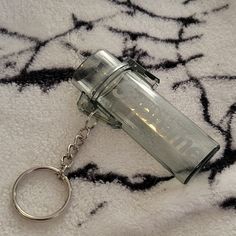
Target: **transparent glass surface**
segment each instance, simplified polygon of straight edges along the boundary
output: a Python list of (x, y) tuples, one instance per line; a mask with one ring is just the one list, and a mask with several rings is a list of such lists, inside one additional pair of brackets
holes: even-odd
[[(110, 117), (110, 114), (116, 120), (122, 124), (122, 128), (142, 146), (157, 160), (183, 183), (187, 183), (192, 176), (208, 161), (219, 148), (218, 144), (206, 134), (195, 124), (150, 87), (148, 83), (148, 77), (138, 70), (137, 65), (131, 66), (134, 69), (128, 69), (127, 64), (121, 62), (111, 54), (104, 50), (99, 50), (94, 54), (87, 58), (77, 69), (73, 77), (73, 84), (82, 92), (86, 95), (85, 110), (89, 110), (90, 105), (96, 104), (101, 108), (100, 112), (104, 112), (105, 116)], [(79, 104), (83, 104), (81, 99)]]
[(93, 54), (89, 57), (78, 67), (73, 76), (73, 80), (72, 81), (75, 86), (81, 91), (85, 92), (91, 99), (95, 93), (99, 88), (119, 66), (122, 66), (122, 63), (117, 59), (106, 51), (104, 50), (100, 50)]
[(97, 101), (100, 106), (116, 118), (122, 124), (122, 128), (141, 145), (147, 151), (183, 183), (187, 183), (192, 176), (208, 161), (219, 148), (218, 144), (182, 113), (173, 106), (165, 99), (153, 90), (143, 79), (142, 75), (128, 70), (119, 75), (103, 92), (100, 96)]

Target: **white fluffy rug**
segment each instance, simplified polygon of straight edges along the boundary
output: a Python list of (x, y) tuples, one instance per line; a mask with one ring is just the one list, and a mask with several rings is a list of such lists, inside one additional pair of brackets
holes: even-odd
[[(222, 235), (236, 235), (236, 140), (236, 124), (235, 120), (236, 100), (236, 0), (151, 0), (147, 1), (121, 0), (66, 0), (18, 1), (0, 0), (0, 31), (0, 148), (1, 152), (0, 163), (1, 168), (0, 191), (0, 235), (36, 235), (53, 236), (60, 235), (132, 236)], [(69, 82), (74, 69), (79, 63), (77, 53), (87, 56), (99, 49), (107, 49), (120, 58), (131, 57), (143, 65), (160, 78), (161, 82), (158, 91), (201, 127), (221, 145), (221, 149), (199, 175), (187, 185), (182, 185), (136, 143), (121, 130), (114, 130), (102, 122), (94, 129), (88, 141), (81, 150), (73, 166), (71, 177), (73, 192), (72, 200), (69, 208), (62, 216), (55, 220), (42, 223), (31, 222), (19, 217), (12, 205), (10, 193), (15, 179), (24, 170), (36, 165), (49, 165), (58, 166), (61, 157), (79, 129), (83, 126), (86, 116), (77, 110), (76, 103), (79, 96), (78, 90)], [(49, 180), (41, 188), (37, 188), (30, 182), (31, 189), (25, 191), (24, 197), (32, 197), (30, 204), (37, 198), (40, 192), (49, 193), (53, 188)], [(47, 195), (44, 200), (51, 200), (50, 207), (54, 206), (59, 195)], [(36, 202), (32, 210), (37, 213), (41, 211)], [(36, 192), (31, 194), (33, 188)]]

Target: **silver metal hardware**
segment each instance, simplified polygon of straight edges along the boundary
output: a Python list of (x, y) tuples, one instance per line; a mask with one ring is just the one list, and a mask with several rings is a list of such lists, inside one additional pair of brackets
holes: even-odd
[[(27, 170), (20, 175), (15, 182), (13, 187), (12, 194), (13, 203), (15, 207), (20, 215), (27, 219), (39, 221), (43, 221), (51, 219), (56, 217), (60, 215), (64, 210), (67, 206), (71, 198), (72, 189), (71, 186), (69, 179), (64, 175), (62, 176), (60, 172), (61, 170), (51, 166), (45, 166), (43, 167), (34, 167)], [(49, 171), (54, 173), (58, 176), (62, 177), (60, 178), (66, 186), (67, 188), (67, 195), (66, 199), (64, 203), (59, 209), (52, 213), (48, 215), (44, 216), (36, 216), (29, 213), (24, 210), (20, 205), (17, 200), (18, 190), (19, 185), (23, 179), (31, 177), (30, 176), (30, 174), (32, 174), (38, 171), (40, 170), (44, 170)]]
[[(16, 180), (13, 186), (12, 193), (13, 204), (17, 210), (20, 215), (27, 219), (39, 221), (43, 221), (51, 219), (56, 217), (60, 215), (64, 210), (67, 206), (70, 200), (71, 196), (72, 190), (70, 182), (65, 173), (67, 169), (69, 169), (73, 163), (74, 159), (78, 152), (80, 148), (84, 143), (88, 137), (90, 133), (90, 131), (94, 128), (97, 123), (97, 117), (94, 121), (92, 119), (97, 111), (98, 110), (94, 110), (94, 111), (90, 113), (85, 123), (84, 127), (80, 129), (74, 140), (74, 142), (68, 145), (66, 154), (62, 157), (60, 163), (60, 167), (56, 168), (51, 166), (35, 167), (29, 169), (22, 173)], [(34, 173), (40, 170), (44, 170), (54, 172), (61, 181), (66, 185), (67, 189), (67, 197), (65, 201), (61, 207), (57, 210), (49, 215), (41, 216), (36, 216), (29, 213), (24, 210), (20, 205), (17, 199), (18, 188), (22, 180), (28, 177), (29, 179), (29, 175)]]
[(92, 122), (92, 117), (96, 114), (97, 110), (94, 110), (94, 111), (90, 113), (85, 123), (85, 126), (79, 130), (79, 132), (76, 136), (73, 143), (69, 144), (67, 148), (67, 153), (61, 158), (60, 172), (60, 176), (63, 177), (66, 175), (64, 174), (67, 169), (70, 168), (73, 163), (73, 161), (78, 152), (80, 148), (84, 143), (88, 137), (90, 133), (91, 129), (93, 129), (97, 123), (97, 121)]

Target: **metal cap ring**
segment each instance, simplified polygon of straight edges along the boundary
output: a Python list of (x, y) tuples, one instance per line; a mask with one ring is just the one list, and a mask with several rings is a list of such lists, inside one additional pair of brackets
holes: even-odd
[(61, 207), (59, 209), (52, 213), (48, 215), (44, 216), (34, 216), (22, 209), (17, 200), (17, 189), (22, 179), (25, 178), (30, 174), (33, 172), (40, 170), (47, 170), (53, 172), (58, 176), (62, 175), (61, 174), (60, 170), (54, 167), (49, 166), (45, 166), (43, 167), (34, 167), (27, 170), (20, 175), (15, 182), (13, 186), (12, 193), (12, 197), (14, 205), (17, 210), (19, 214), (25, 218), (32, 220), (41, 221), (48, 220), (56, 217), (60, 215), (64, 210), (67, 206), (70, 200), (72, 191), (71, 185), (69, 179), (63, 173), (63, 176), (59, 177), (60, 180), (64, 182), (67, 187), (67, 197), (65, 201)]

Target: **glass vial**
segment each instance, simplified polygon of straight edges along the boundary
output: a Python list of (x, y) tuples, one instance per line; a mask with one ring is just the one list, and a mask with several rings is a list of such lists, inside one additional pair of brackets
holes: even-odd
[(87, 58), (77, 69), (73, 77), (73, 83), (82, 93), (79, 103), (79, 108), (88, 113), (94, 109), (99, 108), (100, 117), (114, 125), (120, 126), (126, 132), (167, 169), (174, 174), (177, 179), (183, 183), (187, 183), (193, 175), (199, 171), (203, 166), (214, 154), (219, 148), (219, 144), (210, 137), (204, 132), (200, 128), (153, 89), (153, 80), (157, 82), (157, 78), (148, 72), (138, 64), (131, 60), (127, 62), (121, 62), (111, 54), (104, 50), (100, 50)]

